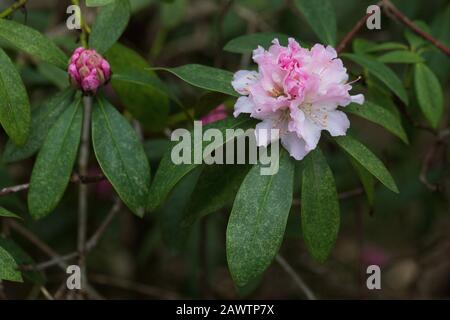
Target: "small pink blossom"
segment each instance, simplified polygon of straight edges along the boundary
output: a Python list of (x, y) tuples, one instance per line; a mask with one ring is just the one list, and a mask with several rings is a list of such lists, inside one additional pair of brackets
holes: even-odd
[(258, 71), (241, 70), (235, 73), (232, 85), (237, 92), (242, 95), (235, 104), (234, 116), (236, 117), (241, 113), (249, 113), (251, 117), (262, 120), (256, 127), (256, 137), (258, 146), (266, 146), (271, 143), (270, 136), (260, 129), (278, 129), (282, 145), (288, 150), (291, 156), (298, 160), (302, 159), (317, 146), (322, 130), (326, 130), (333, 136), (345, 135), (350, 124), (346, 114), (336, 108), (344, 107), (353, 102), (360, 104), (364, 103), (364, 96), (360, 94), (352, 96), (348, 93), (352, 88), (348, 81), (347, 71), (333, 47), (316, 44), (310, 50), (301, 47), (294, 39), (290, 37), (288, 47), (281, 46), (276, 38), (269, 50), (259, 47), (253, 51), (253, 59), (258, 66)]
[(226, 112), (225, 105), (221, 104), (214, 109), (206, 115), (201, 118), (202, 124), (205, 125), (219, 121), (224, 119), (228, 116)]
[(82, 47), (78, 47), (74, 52), (71, 57), (68, 69), (69, 77), (71, 84), (78, 89), (81, 89), (84, 93), (94, 94), (100, 86), (104, 85), (110, 78), (111, 74), (110, 64), (99, 54), (94, 49), (86, 49)]

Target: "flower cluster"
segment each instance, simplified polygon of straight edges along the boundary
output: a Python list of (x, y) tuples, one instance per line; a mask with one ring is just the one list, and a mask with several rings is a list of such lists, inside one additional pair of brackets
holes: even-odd
[(258, 71), (252, 71), (242, 70), (235, 73), (232, 85), (237, 92), (242, 95), (235, 104), (234, 116), (236, 117), (241, 113), (249, 113), (251, 117), (262, 120), (256, 127), (256, 137), (258, 146), (266, 146), (271, 143), (271, 137), (266, 133), (271, 129), (278, 129), (282, 144), (289, 152), (291, 156), (298, 160), (302, 159), (317, 146), (322, 130), (326, 130), (333, 136), (345, 135), (350, 125), (348, 118), (343, 112), (338, 110), (338, 106), (346, 106), (352, 102), (362, 104), (365, 97), (361, 94), (352, 96), (348, 93), (352, 87), (348, 82), (348, 73), (341, 60), (337, 58), (337, 53), (332, 47), (319, 44), (314, 45), (310, 50), (301, 47), (294, 39), (290, 38), (287, 47), (281, 46), (278, 40), (274, 39), (271, 46), (267, 51), (260, 47), (254, 50), (253, 59), (258, 66)]
[(92, 49), (86, 49), (82, 47), (78, 47), (73, 53), (69, 64), (68, 71), (71, 84), (78, 89), (81, 89), (84, 93), (91, 94), (95, 94), (98, 88), (104, 84), (110, 79), (111, 73), (110, 65), (102, 56)]

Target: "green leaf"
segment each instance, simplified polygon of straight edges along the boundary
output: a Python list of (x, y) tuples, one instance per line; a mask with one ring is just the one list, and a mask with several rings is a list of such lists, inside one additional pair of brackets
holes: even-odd
[(24, 265), (31, 265), (35, 263), (31, 257), (19, 247), (16, 243), (11, 240), (0, 237), (0, 279), (18, 282), (23, 282), (22, 276), (34, 283), (40, 285), (44, 284), (44, 279), (43, 275), (39, 272), (35, 271), (27, 271), (21, 273), (18, 269), (19, 266)]
[(270, 264), (280, 248), (283, 238), (292, 202), (294, 173), (294, 163), (285, 150), (281, 148), (279, 163), (279, 172), (273, 175), (261, 175), (260, 165), (255, 165), (246, 176), (236, 196), (228, 223), (226, 235), (226, 247), (228, 264), (233, 279), (237, 286), (242, 287), (263, 273)]
[(105, 53), (120, 37), (126, 28), (130, 18), (130, 4), (128, 0), (115, 0), (113, 3), (103, 6), (100, 11), (96, 19), (92, 28), (92, 31), (89, 37), (89, 46), (97, 51), (101, 54)]
[[(421, 47), (427, 44), (428, 42), (424, 39), (410, 30), (409, 29), (405, 29), (405, 36), (409, 43), (412, 50), (416, 50)], [(429, 27), (425, 22), (421, 21), (413, 21), (414, 24), (420, 29), (425, 32), (429, 34), (431, 34), (430, 28)]]
[(339, 229), (340, 221), (339, 205), (335, 183), (333, 174), (325, 158), (320, 150), (316, 149), (305, 158), (302, 179), (301, 204), (301, 217), (303, 236), (308, 250), (314, 258), (320, 262), (324, 262), (328, 257), (336, 241)]
[(192, 225), (196, 220), (220, 209), (233, 202), (236, 194), (244, 178), (249, 170), (249, 166), (243, 165), (211, 165), (205, 167), (202, 172), (193, 193), (184, 218), (183, 225), (187, 227)]
[(17, 215), (2, 207), (0, 207), (0, 216), (3, 217), (8, 217), (21, 219), (21, 217)]
[(185, 16), (186, 9), (188, 8), (188, 1), (184, 0), (179, 0), (169, 3), (161, 3), (161, 22), (164, 28), (172, 29), (173, 28), (180, 24)]
[[(201, 164), (195, 164), (193, 160), (191, 164), (174, 164), (171, 159), (172, 146), (162, 159), (151, 186), (149, 200), (147, 208), (150, 211), (154, 210), (162, 204), (176, 184), (188, 173)], [(216, 128), (220, 130), (225, 138), (227, 136), (225, 134), (226, 129), (234, 129), (241, 128), (244, 130), (251, 127), (254, 123), (253, 120), (247, 117), (240, 117), (236, 119), (229, 118), (209, 125), (203, 128), (205, 130), (211, 128)], [(198, 142), (191, 131), (191, 136), (193, 138), (191, 150), (195, 150), (199, 145), (205, 145), (200, 141)], [(228, 139), (224, 138), (223, 145), (235, 138)], [(238, 133), (235, 137), (240, 137)]]
[(17, 48), (41, 60), (55, 65), (63, 69), (67, 69), (68, 58), (63, 51), (56, 46), (52, 41), (36, 30), (14, 21), (4, 19), (0, 19), (0, 39), (6, 40), (12, 44)]
[(336, 45), (337, 31), (335, 12), (331, 0), (295, 0), (294, 2), (298, 9), (301, 11), (308, 23), (321, 41), (327, 44), (334, 46)]
[(373, 205), (374, 201), (374, 192), (375, 182), (373, 176), (361, 165), (355, 160), (351, 157), (349, 157), (350, 160), (352, 165), (357, 173), (365, 191), (366, 195), (367, 198), (370, 205)]
[(188, 83), (194, 86), (208, 90), (227, 94), (233, 96), (238, 96), (238, 94), (231, 85), (233, 73), (228, 71), (207, 66), (195, 64), (190, 64), (173, 68), (151, 68), (154, 70), (164, 70), (173, 74)]
[(402, 51), (398, 50), (400, 51), (392, 51), (385, 54), (377, 58), (379, 62), (386, 63), (393, 63), (410, 64), (414, 64), (423, 62), (423, 58), (418, 54), (414, 52), (408, 51)]
[(280, 33), (255, 33), (241, 36), (231, 40), (224, 46), (224, 50), (229, 52), (242, 54), (246, 53), (250, 53), (260, 45), (261, 46), (267, 49), (272, 43), (273, 39), (278, 38), (278, 39), (282, 45), (286, 45), (288, 42), (288, 36)]
[(431, 125), (435, 128), (437, 127), (441, 118), (443, 111), (443, 107), (444, 101), (442, 88), (439, 81), (433, 72), (424, 64), (417, 64), (415, 67), (415, 74), (414, 78), (416, 95), (420, 107), (423, 113)]
[(30, 108), (27, 93), (20, 76), (17, 70), (5, 52), (0, 47), (0, 123), (3, 127), (8, 135), (17, 145), (24, 145), (29, 135), (30, 125)]
[(28, 195), (28, 204), (30, 212), (33, 218), (38, 219), (43, 217), (50, 213), (58, 204), (64, 194), (70, 179), (75, 161), (79, 145), (81, 132), (83, 111), (80, 105), (81, 99), (79, 98), (66, 110), (51, 128), (45, 141), (37, 157), (32, 173)]
[(388, 67), (382, 63), (368, 56), (364, 55), (346, 54), (342, 54), (342, 56), (346, 57), (365, 68), (374, 76), (386, 85), (391, 90), (406, 104), (408, 104), (408, 96), (405, 90), (401, 81), (395, 73)]
[(394, 180), (389, 172), (384, 165), (368, 148), (358, 141), (353, 138), (349, 135), (338, 137), (334, 138), (338, 145), (351, 156), (361, 165), (371, 173), (375, 177), (389, 189), (398, 194), (398, 188)]
[(117, 0), (86, 0), (86, 6), (89, 7), (95, 7), (104, 6), (109, 4)]
[(406, 134), (402, 126), (400, 119), (386, 109), (366, 100), (364, 105), (351, 104), (343, 109), (346, 112), (354, 114), (379, 125), (383, 127), (401, 139), (403, 142), (408, 143), (408, 139)]
[(124, 117), (104, 98), (98, 98), (94, 107), (92, 122), (92, 137), (95, 154), (102, 170), (120, 197), (129, 208), (136, 214), (140, 216), (144, 215), (144, 210), (148, 195), (150, 180), (150, 167), (144, 149), (132, 127)]
[(377, 44), (372, 46), (365, 51), (366, 52), (377, 52), (381, 51), (398, 50), (408, 50), (408, 46), (405, 45), (401, 43), (393, 42), (387, 42), (385, 43)]
[(9, 140), (7, 143), (2, 158), (2, 162), (9, 163), (19, 161), (28, 158), (37, 152), (41, 147), (51, 127), (63, 112), (65, 110), (69, 107), (73, 100), (74, 93), (73, 89), (68, 89), (57, 94), (45, 102), (44, 102), (42, 106), (38, 107), (32, 109), (31, 121), (31, 125), (29, 137), (24, 145), (19, 147)]

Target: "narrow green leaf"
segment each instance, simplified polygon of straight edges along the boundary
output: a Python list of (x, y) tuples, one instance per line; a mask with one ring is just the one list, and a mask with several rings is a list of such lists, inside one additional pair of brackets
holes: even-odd
[(303, 236), (308, 250), (314, 258), (320, 262), (324, 262), (328, 257), (336, 241), (339, 229), (340, 221), (339, 205), (335, 183), (332, 171), (329, 167), (325, 158), (320, 150), (316, 149), (305, 158), (302, 180), (301, 203), (301, 217)]
[(28, 137), (30, 128), (30, 108), (27, 93), (20, 76), (17, 70), (5, 52), (0, 47), (0, 124), (1, 124), (12, 141), (18, 145), (24, 145)]
[(410, 64), (414, 64), (423, 62), (423, 58), (418, 54), (414, 52), (408, 51), (391, 51), (377, 58), (379, 62), (386, 63), (391, 63)]
[(124, 117), (104, 98), (98, 98), (94, 107), (92, 121), (92, 137), (95, 154), (98, 161), (104, 173), (120, 197), (129, 208), (136, 214), (140, 216), (144, 215), (144, 210), (148, 195), (150, 180), (150, 167), (144, 149), (132, 127)]
[(89, 7), (95, 7), (104, 6), (109, 4), (117, 0), (86, 0), (86, 6)]
[(31, 120), (31, 127), (29, 137), (24, 145), (19, 147), (11, 141), (7, 142), (2, 158), (2, 162), (9, 163), (19, 161), (28, 158), (37, 152), (42, 145), (51, 127), (59, 117), (63, 111), (67, 109), (72, 102), (74, 94), (73, 89), (68, 89), (57, 94), (45, 102), (40, 106), (32, 109)]
[(349, 158), (350, 160), (352, 165), (357, 173), (365, 191), (366, 196), (370, 205), (373, 205), (374, 201), (374, 192), (375, 182), (373, 177), (366, 169), (350, 156)]
[(246, 53), (250, 53), (259, 46), (261, 46), (267, 49), (272, 43), (273, 39), (278, 38), (278, 39), (282, 45), (287, 45), (288, 41), (288, 36), (280, 33), (255, 33), (241, 36), (231, 40), (224, 46), (224, 50), (229, 52), (242, 54)]
[(238, 96), (238, 94), (231, 85), (233, 73), (228, 71), (207, 66), (195, 64), (190, 64), (173, 68), (151, 68), (154, 70), (164, 70), (173, 74), (188, 83), (194, 86), (208, 90), (224, 93), (233, 96)]
[(434, 73), (424, 64), (417, 64), (415, 67), (415, 76), (414, 76), (416, 96), (420, 107), (423, 113), (431, 125), (435, 128), (437, 127), (441, 118), (443, 111), (443, 107), (444, 101), (442, 88), (439, 81)]
[(353, 138), (349, 135), (338, 137), (334, 138), (338, 145), (351, 156), (361, 165), (371, 173), (375, 177), (389, 189), (398, 194), (398, 188), (394, 180), (389, 172), (384, 165), (368, 148), (358, 141)]
[(405, 90), (401, 81), (395, 73), (388, 67), (382, 63), (368, 56), (363, 55), (347, 54), (342, 54), (342, 56), (348, 58), (358, 64), (365, 68), (375, 77), (381, 81), (391, 90), (406, 104), (408, 104), (408, 96)]
[(21, 217), (17, 215), (2, 207), (0, 207), (0, 217), (8, 217), (22, 219)]
[(19, 49), (41, 60), (55, 65), (63, 69), (67, 69), (68, 58), (63, 51), (56, 46), (52, 41), (36, 30), (14, 21), (4, 19), (0, 19), (0, 37), (12, 44)]
[(101, 8), (92, 28), (92, 31), (89, 38), (89, 46), (97, 50), (101, 54), (105, 53), (120, 37), (126, 28), (130, 18), (130, 4), (128, 0), (115, 0), (113, 3), (106, 5)]
[(321, 41), (327, 44), (334, 46), (336, 45), (337, 31), (337, 27), (335, 14), (335, 10), (330, 0), (295, 0), (294, 2), (298, 9), (301, 11), (308, 23)]
[(188, 206), (186, 212), (183, 223), (184, 226), (191, 226), (196, 220), (220, 209), (233, 202), (235, 196), (244, 178), (249, 170), (249, 166), (243, 165), (211, 165), (205, 167), (202, 172), (195, 188)]
[[(184, 176), (195, 168), (200, 165), (193, 162), (190, 164), (174, 164), (171, 159), (172, 147), (171, 147), (162, 159), (151, 186), (149, 200), (147, 209), (151, 211), (157, 208), (164, 202), (168, 195), (174, 187), (181, 179)], [(251, 127), (254, 123), (253, 120), (247, 117), (240, 117), (236, 119), (229, 118), (209, 125), (203, 128), (205, 130), (211, 128), (216, 128), (220, 130), (225, 138), (222, 144), (225, 144), (235, 138), (226, 139), (225, 131), (227, 129), (235, 129), (240, 128), (244, 130)], [(196, 140), (202, 137), (196, 137), (191, 133), (191, 137), (193, 138), (191, 150), (195, 150), (196, 146), (203, 143)], [(239, 137), (240, 133), (235, 135), (235, 137)]]
[(401, 139), (403, 142), (408, 143), (408, 139), (406, 134), (402, 126), (400, 118), (397, 117), (388, 110), (373, 103), (368, 101), (365, 101), (364, 105), (351, 104), (343, 109), (346, 112), (354, 114), (377, 124), (385, 128), (392, 133)]
[[(405, 36), (409, 43), (412, 50), (416, 50), (425, 45), (429, 43), (424, 39), (418, 35), (407, 28), (406, 30), (405, 28)], [(431, 34), (430, 28), (429, 27), (425, 22), (421, 21), (413, 21), (414, 24), (420, 29), (425, 32), (429, 34)]]
[(21, 248), (17, 244), (11, 240), (0, 237), (0, 279), (18, 282), (23, 282), (23, 277), (29, 280), (35, 284), (42, 285), (45, 280), (43, 276), (40, 272), (34, 271), (30, 271), (20, 272), (18, 269), (19, 266), (24, 265), (31, 265), (35, 263), (31, 257)]
[(260, 165), (255, 165), (246, 176), (237, 194), (229, 220), (226, 235), (226, 247), (228, 264), (232, 276), (237, 286), (242, 287), (263, 273), (271, 263), (277, 253), (282, 242), (291, 206), (293, 193), (294, 163), (285, 150), (281, 148), (279, 163), (279, 172), (273, 175), (261, 175)]
[(77, 99), (61, 116), (51, 128), (37, 157), (32, 173), (28, 195), (28, 204), (30, 212), (33, 218), (38, 219), (47, 215), (57, 206), (65, 191), (69, 182), (79, 146), (82, 123), (82, 117), (83, 111), (81, 105), (81, 99)]

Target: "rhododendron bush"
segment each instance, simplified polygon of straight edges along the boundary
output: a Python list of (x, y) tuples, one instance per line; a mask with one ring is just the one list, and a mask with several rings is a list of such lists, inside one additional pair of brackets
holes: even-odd
[[(449, 297), (449, 290), (436, 284), (448, 278), (449, 255), (442, 254), (449, 242), (449, 158), (448, 95), (450, 67), (450, 5), (439, 0), (427, 11), (422, 1), (380, 1), (380, 11), (365, 11), (372, 1), (295, 0), (291, 1), (152, 0), (10, 1), (0, 3), (0, 298), (180, 298), (244, 298)], [(366, 288), (366, 266), (381, 266), (383, 288), (375, 293)], [(70, 266), (79, 267), (80, 288), (65, 288)], [(380, 28), (368, 28), (373, 18), (380, 19)], [(74, 4), (73, 15), (66, 7)]]

